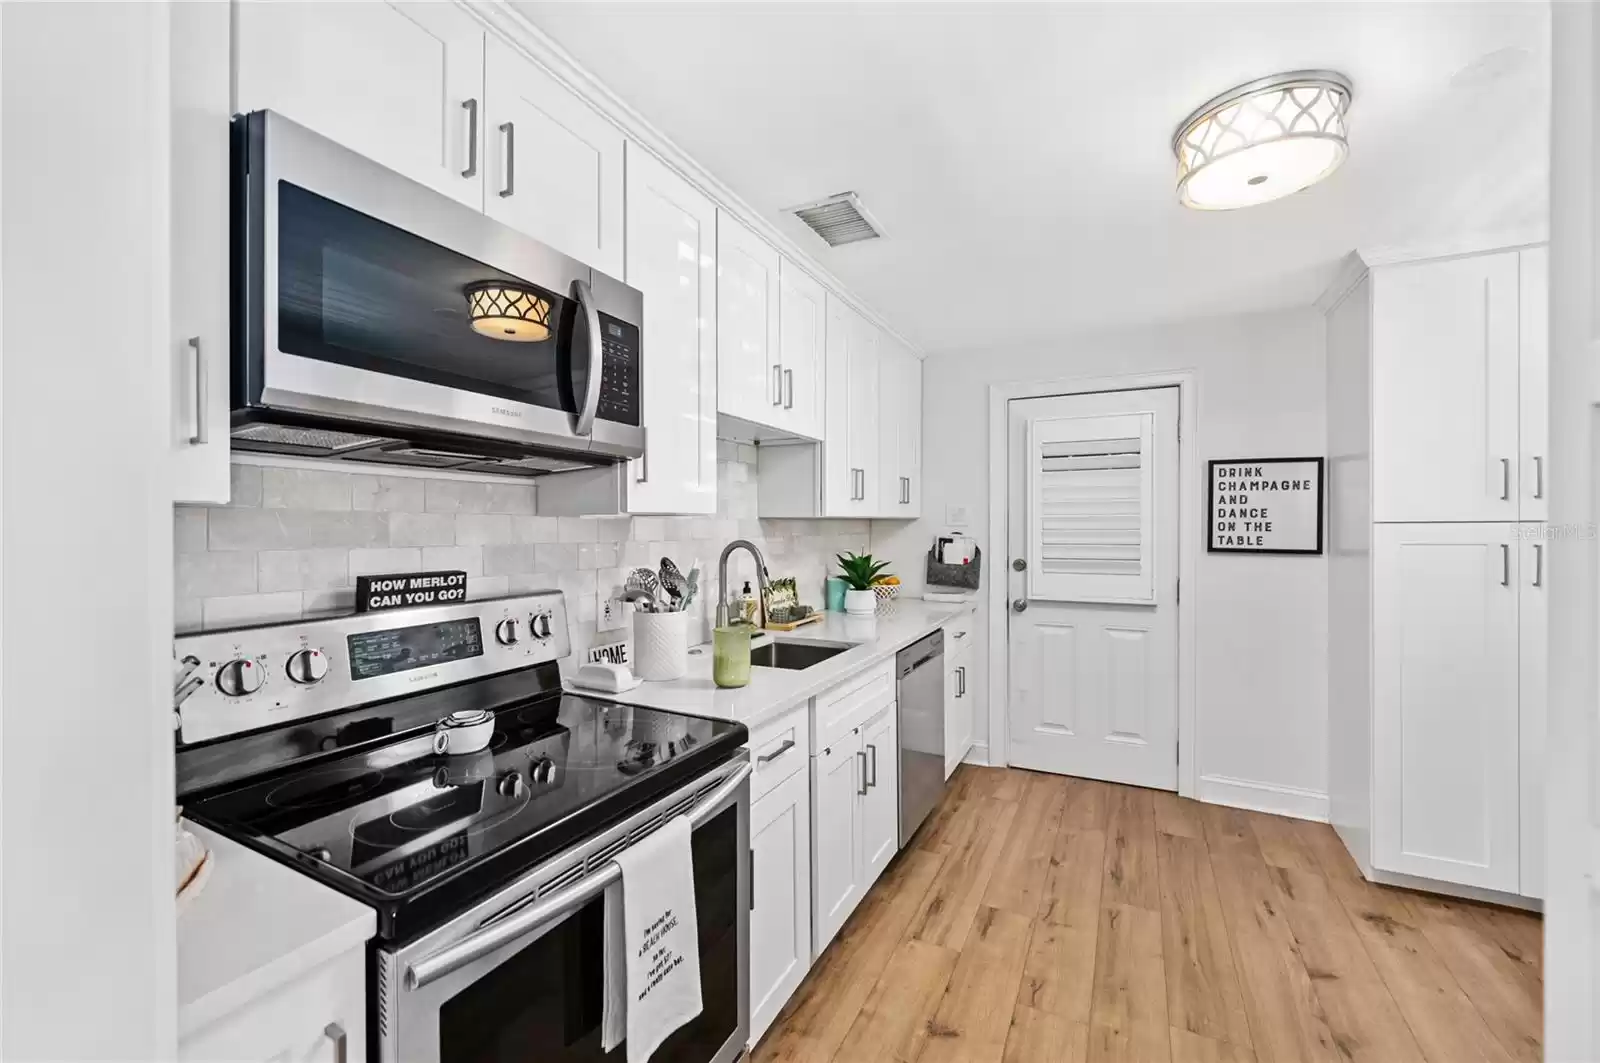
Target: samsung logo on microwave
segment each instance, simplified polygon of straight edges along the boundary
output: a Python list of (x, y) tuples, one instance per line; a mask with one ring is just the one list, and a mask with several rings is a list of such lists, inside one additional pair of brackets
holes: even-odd
[(520, 419), (523, 415), (521, 411), (498, 407), (499, 406), (491, 406), (491, 412), (498, 415)]

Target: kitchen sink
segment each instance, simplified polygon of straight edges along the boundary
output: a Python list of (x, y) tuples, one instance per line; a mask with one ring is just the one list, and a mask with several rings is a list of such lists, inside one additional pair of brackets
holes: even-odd
[(834, 643), (811, 639), (801, 640), (774, 639), (770, 642), (751, 649), (751, 663), (756, 666), (794, 670), (806, 669), (847, 651), (854, 646), (846, 643)]

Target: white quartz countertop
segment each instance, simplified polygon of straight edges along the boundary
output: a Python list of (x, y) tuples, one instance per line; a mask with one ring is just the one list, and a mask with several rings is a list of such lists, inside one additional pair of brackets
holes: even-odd
[(750, 683), (743, 688), (719, 689), (712, 679), (712, 649), (710, 643), (691, 649), (687, 675), (674, 681), (646, 683), (615, 695), (567, 688), (589, 696), (697, 715), (737, 721), (753, 729), (803, 700), (819, 694), (855, 673), (890, 658), (901, 649), (943, 625), (949, 619), (974, 609), (976, 602), (938, 603), (912, 599), (898, 599), (884, 604), (876, 616), (856, 617), (830, 611), (823, 622), (811, 624), (790, 632), (775, 632), (777, 639), (851, 643), (852, 648), (802, 671), (752, 666)]
[(180, 1039), (204, 1028), (267, 993), (371, 938), (376, 932), (376, 911), (270, 858), (188, 821), (184, 825), (214, 853), (214, 865), (203, 889), (178, 916), (178, 1032)]

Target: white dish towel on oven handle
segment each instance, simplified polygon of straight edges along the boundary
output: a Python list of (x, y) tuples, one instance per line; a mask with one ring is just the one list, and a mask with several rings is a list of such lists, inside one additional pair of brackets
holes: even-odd
[(628, 1063), (645, 1063), (671, 1033), (700, 1014), (702, 1006), (691, 840), (692, 826), (687, 816), (679, 816), (615, 856), (622, 878), (606, 889), (604, 925), (604, 992), (602, 1020), (602, 1050), (608, 1053), (626, 1038)]

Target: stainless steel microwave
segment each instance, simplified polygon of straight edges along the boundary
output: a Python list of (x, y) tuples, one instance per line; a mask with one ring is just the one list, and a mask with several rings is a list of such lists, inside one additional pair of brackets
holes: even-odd
[(232, 445), (238, 449), (359, 462), (531, 476), (610, 464), (643, 455), (645, 442), (641, 403), (643, 294), (441, 193), (412, 181), (271, 111), (260, 111), (234, 118), (233, 229)]

